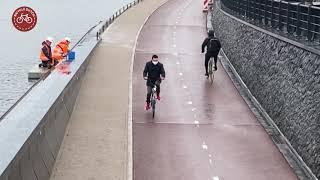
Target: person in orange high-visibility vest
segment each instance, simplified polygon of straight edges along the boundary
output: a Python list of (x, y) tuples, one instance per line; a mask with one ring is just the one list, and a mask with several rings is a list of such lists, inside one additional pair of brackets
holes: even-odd
[(67, 37), (65, 38), (58, 43), (55, 47), (53, 51), (53, 55), (54, 65), (58, 64), (60, 62), (68, 55), (70, 42), (71, 42), (70, 38)]
[(41, 62), (39, 65), (39, 67), (42, 67), (51, 68), (51, 64), (53, 60), (52, 58), (51, 45), (53, 41), (53, 38), (52, 37), (48, 37), (45, 41), (42, 42), (42, 46), (40, 54), (40, 58)]

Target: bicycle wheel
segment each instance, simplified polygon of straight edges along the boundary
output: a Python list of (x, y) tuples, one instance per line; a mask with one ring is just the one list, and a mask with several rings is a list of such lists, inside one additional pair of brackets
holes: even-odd
[(213, 71), (210, 75), (210, 82), (213, 83), (214, 79), (214, 75)]
[(23, 22), (23, 18), (21, 17), (19, 17), (16, 19), (17, 23), (21, 24)]
[(213, 68), (213, 61), (211, 57), (208, 63), (208, 72), (210, 81), (212, 84), (214, 79)]
[(156, 100), (154, 98), (151, 100), (152, 114), (153, 119), (155, 115), (155, 108)]

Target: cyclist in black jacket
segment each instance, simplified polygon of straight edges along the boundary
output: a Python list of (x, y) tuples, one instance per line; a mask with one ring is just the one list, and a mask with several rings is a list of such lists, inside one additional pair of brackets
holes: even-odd
[(208, 35), (208, 37), (203, 41), (202, 46), (202, 53), (204, 53), (205, 46), (206, 48), (207, 46), (207, 51), (205, 55), (205, 68), (206, 74), (204, 75), (208, 76), (208, 63), (211, 57), (214, 57), (215, 70), (217, 70), (217, 60), (219, 52), (221, 48), (221, 44), (219, 40), (214, 36), (214, 32), (213, 30), (209, 30)]
[(162, 81), (165, 77), (165, 72), (163, 64), (158, 61), (158, 57), (157, 55), (153, 55), (151, 61), (147, 62), (144, 69), (143, 74), (144, 79), (147, 80), (147, 84), (146, 82), (147, 88), (147, 94), (146, 105), (145, 109), (147, 110), (150, 109), (150, 102), (151, 92), (154, 85), (158, 86), (157, 87), (157, 99), (160, 100), (160, 87), (161, 79)]

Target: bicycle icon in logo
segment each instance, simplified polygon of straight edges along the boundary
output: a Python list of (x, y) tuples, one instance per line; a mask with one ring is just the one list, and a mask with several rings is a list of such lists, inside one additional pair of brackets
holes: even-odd
[(24, 7), (17, 8), (12, 15), (12, 22), (14, 26), (17, 30), (25, 32), (28, 31), (32, 30), (36, 25), (37, 21), (37, 16), (34, 10), (29, 7), (23, 6)]
[(30, 18), (28, 14), (21, 14), (20, 17), (19, 17), (16, 19), (17, 23), (21, 24), (21, 23), (25, 22), (29, 24), (33, 22), (33, 19), (31, 17)]

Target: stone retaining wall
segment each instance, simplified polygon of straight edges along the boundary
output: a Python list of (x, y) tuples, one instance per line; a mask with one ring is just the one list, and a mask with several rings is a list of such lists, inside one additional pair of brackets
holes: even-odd
[(320, 78), (320, 56), (317, 54), (298, 47), (286, 41), (281, 40), (269, 34), (260, 31), (224, 14), (218, 6), (213, 9), (212, 23), (216, 34), (220, 40), (226, 54), (237, 71), (252, 93), (264, 108), (309, 167), (310, 167), (319, 179), (320, 176)]

